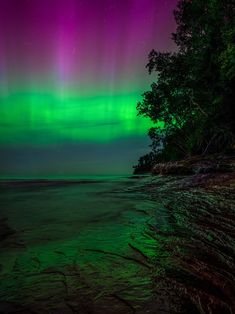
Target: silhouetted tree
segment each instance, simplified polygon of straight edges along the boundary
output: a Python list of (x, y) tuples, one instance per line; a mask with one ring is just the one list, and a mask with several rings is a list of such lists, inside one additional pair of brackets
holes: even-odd
[[(180, 0), (174, 13), (177, 26), (177, 30), (172, 36), (178, 48), (176, 53), (150, 51), (147, 67), (150, 73), (156, 73), (156, 82), (151, 85), (151, 90), (144, 93), (142, 101), (137, 104), (138, 113), (148, 117), (157, 125), (148, 132), (152, 140), (153, 153), (163, 160), (169, 160), (181, 158), (193, 154), (205, 154), (211, 152), (221, 152), (234, 143), (235, 135), (235, 111), (234, 107), (235, 91), (235, 0)], [(159, 147), (160, 151), (155, 149)]]

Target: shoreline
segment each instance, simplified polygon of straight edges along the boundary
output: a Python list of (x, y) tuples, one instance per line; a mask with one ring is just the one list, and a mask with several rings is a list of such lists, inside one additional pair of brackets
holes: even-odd
[(76, 312), (87, 313), (127, 314), (162, 313), (176, 314), (187, 313), (199, 314), (206, 313), (233, 313), (235, 309), (234, 294), (234, 272), (235, 172), (205, 173), (189, 175), (161, 175), (143, 176), (118, 182), (114, 186), (106, 185), (100, 190), (100, 184), (94, 185), (81, 184), (82, 189), (71, 185), (71, 189), (62, 185), (57, 189), (40, 189), (40, 185), (35, 185), (36, 190), (27, 188), (16, 192), (14, 188), (5, 195), (5, 218), (1, 218), (3, 259), (1, 263), (1, 282), (0, 307), (4, 308), (3, 313), (13, 313), (17, 311), (24, 313), (56, 313), (71, 314), (70, 307)]

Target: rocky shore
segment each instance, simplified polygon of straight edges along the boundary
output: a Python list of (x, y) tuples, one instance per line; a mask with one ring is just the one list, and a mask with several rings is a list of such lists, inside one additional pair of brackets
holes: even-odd
[(210, 155), (208, 156), (196, 156), (192, 157), (182, 160), (174, 162), (157, 163), (153, 166), (152, 171), (153, 174), (174, 175), (191, 175), (195, 174), (218, 173), (225, 173), (230, 172), (230, 173), (235, 171), (235, 156), (215, 155)]
[[(2, 256), (0, 260), (0, 313), (7, 314), (21, 313), (70, 314), (133, 314), (231, 314), (235, 313), (234, 297), (235, 293), (235, 181), (234, 158), (230, 157), (201, 159), (196, 157), (192, 160), (155, 165), (155, 175), (126, 178), (122, 181), (87, 183), (56, 184), (52, 182), (38, 185), (33, 182), (31, 188), (29, 182), (5, 184), (1, 202), (5, 205), (4, 219), (0, 219)], [(26, 209), (27, 213), (19, 226), (19, 220)], [(91, 208), (91, 214), (82, 219)], [(75, 196), (74, 207), (70, 205)], [(88, 191), (83, 193), (78, 197), (79, 191)], [(20, 214), (17, 219), (18, 209)]]

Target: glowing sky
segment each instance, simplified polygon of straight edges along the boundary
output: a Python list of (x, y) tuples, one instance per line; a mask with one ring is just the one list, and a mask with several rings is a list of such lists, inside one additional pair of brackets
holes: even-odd
[(131, 167), (142, 154), (149, 150), (146, 132), (149, 126), (149, 121), (136, 116), (136, 103), (155, 77), (149, 77), (145, 67), (149, 51), (154, 48), (158, 50), (173, 50), (174, 46), (170, 38), (175, 26), (172, 12), (176, 4), (175, 0), (0, 0), (0, 169), (2, 175), (69, 175), (105, 173), (124, 173), (131, 172)]

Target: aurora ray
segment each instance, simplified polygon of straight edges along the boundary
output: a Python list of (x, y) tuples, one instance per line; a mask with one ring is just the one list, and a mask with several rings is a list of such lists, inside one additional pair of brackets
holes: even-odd
[[(64, 0), (33, 0), (12, 1), (2, 0), (0, 4), (0, 147), (5, 157), (1, 157), (1, 173), (12, 172), (24, 172), (28, 166), (22, 161), (16, 167), (7, 160), (12, 148), (23, 148), (27, 152), (40, 147), (41, 152), (49, 147), (59, 146), (68, 149), (68, 145), (93, 144), (113, 144), (117, 141), (129, 141), (133, 155), (126, 162), (122, 160), (123, 167), (117, 167), (125, 172), (147, 146), (146, 131), (150, 125), (150, 121), (136, 116), (136, 104), (142, 93), (149, 85), (153, 79), (146, 72), (147, 55), (152, 48), (163, 50), (173, 50), (170, 34), (175, 28), (172, 12), (177, 0), (162, 1), (148, 0), (123, 0), (119, 1), (103, 0), (98, 1)], [(44, 167), (39, 161), (34, 173), (39, 174)], [(61, 162), (60, 168), (69, 160)], [(78, 162), (80, 154), (78, 148), (77, 153)], [(133, 139), (138, 139), (138, 147)]]

